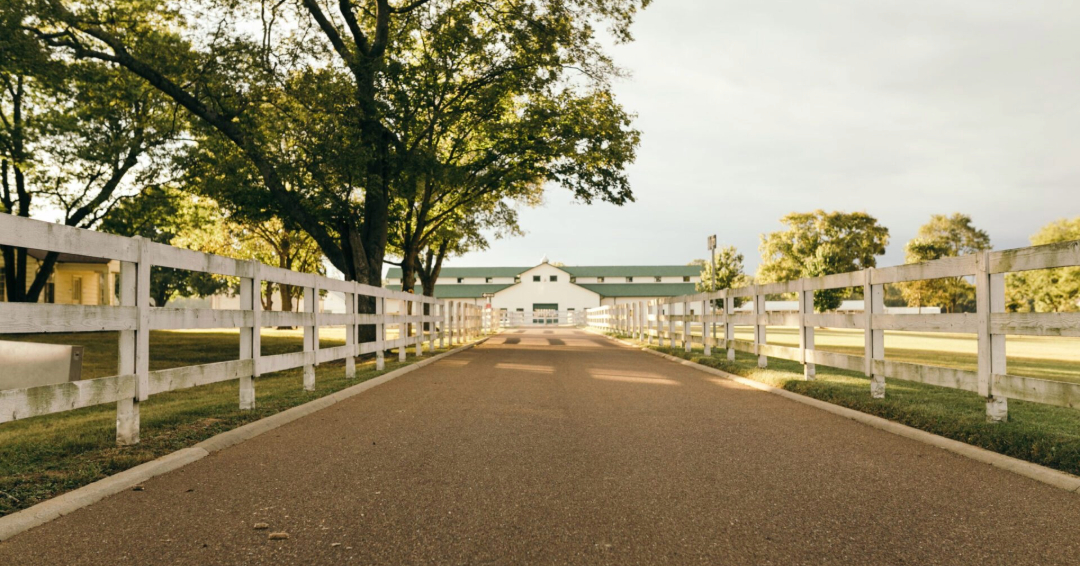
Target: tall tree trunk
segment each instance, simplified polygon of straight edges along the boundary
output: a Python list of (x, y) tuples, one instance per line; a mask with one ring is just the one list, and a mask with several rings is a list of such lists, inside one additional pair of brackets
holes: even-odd
[(264, 311), (273, 311), (273, 294), (277, 286), (273, 282), (265, 281), (265, 289), (262, 295), (262, 307)]

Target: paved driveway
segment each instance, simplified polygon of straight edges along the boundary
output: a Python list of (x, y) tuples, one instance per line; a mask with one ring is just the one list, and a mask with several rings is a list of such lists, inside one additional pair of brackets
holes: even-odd
[[(147, 482), (143, 492), (125, 492), (0, 544), (0, 564), (667, 564), (1080, 564), (1080, 497), (856, 422), (692, 370), (579, 331), (530, 329), (505, 333), (472, 350), (421, 369), (279, 429)], [(274, 542), (252, 525), (262, 522), (290, 537)]]

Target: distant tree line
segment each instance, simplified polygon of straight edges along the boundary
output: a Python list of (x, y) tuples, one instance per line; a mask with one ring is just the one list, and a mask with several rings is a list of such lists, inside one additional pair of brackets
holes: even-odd
[[(744, 274), (744, 256), (733, 246), (719, 247), (713, 260), (695, 260), (702, 268), (702, 279), (697, 288), (702, 291), (731, 288), (855, 271), (877, 266), (877, 257), (884, 254), (889, 241), (889, 230), (867, 213), (826, 212), (820, 210), (808, 213), (791, 213), (780, 219), (787, 229), (762, 235), (760, 247), (762, 261), (755, 277)], [(1080, 267), (1011, 273), (1006, 276), (1007, 309), (1011, 311), (1052, 312), (1080, 312)], [(989, 235), (974, 225), (969, 215), (955, 213), (951, 215), (934, 215), (905, 246), (906, 263), (916, 263), (977, 253), (992, 249)], [(886, 285), (886, 306), (939, 307), (944, 313), (973, 312), (975, 308), (975, 287), (968, 277), (951, 277)], [(1080, 217), (1051, 222), (1030, 239), (1033, 246), (1080, 239)], [(862, 299), (862, 287), (815, 291), (814, 306), (818, 312), (836, 309), (844, 299)]]

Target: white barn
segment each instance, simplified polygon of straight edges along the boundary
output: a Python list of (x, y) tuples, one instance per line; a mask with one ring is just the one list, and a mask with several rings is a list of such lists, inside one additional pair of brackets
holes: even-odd
[[(460, 300), (481, 306), (489, 304), (498, 310), (517, 311), (551, 310), (578, 311), (603, 305), (619, 304), (695, 293), (695, 284), (701, 281), (701, 268), (696, 266), (558, 266), (548, 263), (546, 259), (535, 267), (448, 267), (442, 269), (435, 287), (435, 297), (443, 299)], [(386, 287), (398, 291), (401, 287), (401, 268), (392, 268), (387, 272)]]

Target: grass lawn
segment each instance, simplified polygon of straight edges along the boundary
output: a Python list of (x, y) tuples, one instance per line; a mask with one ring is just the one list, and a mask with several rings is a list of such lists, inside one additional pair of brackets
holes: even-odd
[[(122, 448), (115, 445), (115, 404), (109, 404), (0, 424), (0, 517), (206, 439), (217, 434), (326, 395), (417, 361), (411, 351), (406, 364), (398, 364), (396, 355), (387, 355), (385, 371), (375, 371), (374, 360), (357, 362), (357, 380), (344, 379), (344, 361), (322, 364), (316, 370), (316, 391), (304, 392), (301, 368), (262, 376), (256, 379), (256, 410), (239, 411), (237, 380), (155, 395), (141, 405), (141, 444)], [(240, 335), (234, 331), (160, 331), (151, 333), (151, 370), (237, 359)], [(116, 375), (117, 333), (80, 333), (21, 336), (6, 335), (1, 339), (84, 345), (84, 378)], [(269, 355), (301, 350), (302, 335), (299, 331), (262, 330), (262, 353)], [(321, 331), (320, 347), (333, 347), (344, 343), (344, 329), (328, 328)]]
[[(1008, 336), (1006, 340), (1007, 366), (1009, 374), (1080, 383), (1080, 339), (1036, 336)], [(888, 360), (950, 367), (975, 371), (977, 367), (977, 342), (974, 334), (885, 331), (885, 356)], [(856, 329), (816, 329), (815, 334), (815, 348), (825, 351), (862, 356), (864, 352), (864, 332)], [(797, 329), (788, 327), (768, 327), (767, 342), (773, 345), (798, 347)], [(753, 335), (750, 327), (736, 328), (736, 339), (752, 341)]]
[[(699, 345), (689, 354), (681, 348), (657, 348), (653, 349), (811, 397), (892, 420), (910, 426), (997, 452), (1075, 474), (1080, 475), (1080, 410), (1009, 400), (1009, 422), (992, 424), (986, 422), (984, 400), (975, 393), (887, 378), (886, 399), (871, 399), (869, 378), (859, 373), (818, 365), (815, 381), (803, 381), (800, 363), (769, 357), (767, 369), (757, 368), (757, 356), (737, 351), (735, 362), (726, 361), (726, 350), (717, 350), (707, 358)], [(933, 337), (908, 336), (894, 339), (892, 350), (886, 338), (887, 354), (892, 359), (974, 369), (973, 339), (955, 335), (927, 348)], [(1021, 341), (1018, 350), (1025, 353), (1061, 350), (1069, 359), (1037, 359), (1026, 356), (1009, 357), (1010, 372), (1050, 377), (1076, 380), (1080, 375), (1077, 371), (1076, 350), (1039, 340), (1026, 343)], [(836, 342), (829, 350), (862, 355), (862, 348), (842, 343), (851, 336), (837, 335), (825, 339), (819, 330), (817, 342)], [(769, 342), (793, 346), (780, 331), (774, 334), (770, 327)], [(972, 347), (970, 352), (949, 352), (944, 346)]]

